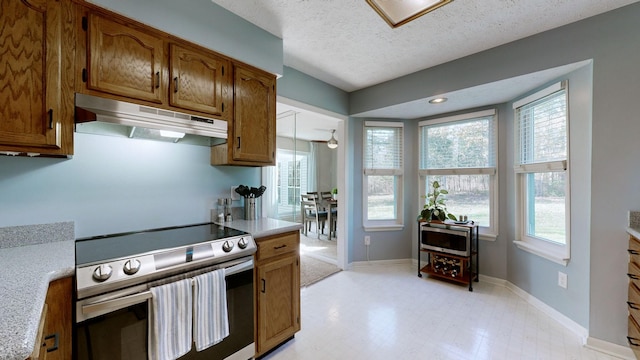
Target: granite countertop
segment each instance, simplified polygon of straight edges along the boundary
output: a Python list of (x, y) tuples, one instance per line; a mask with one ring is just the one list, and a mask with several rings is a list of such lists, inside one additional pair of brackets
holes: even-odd
[(282, 233), (292, 231), (298, 230), (302, 228), (302, 224), (298, 223), (268, 218), (261, 218), (254, 220), (234, 220), (230, 222), (225, 222), (224, 225), (232, 228), (250, 233), (255, 238), (259, 238)]
[(0, 263), (2, 267), (0, 275), (0, 360), (23, 360), (30, 356), (35, 344), (35, 340), (48, 288), (50, 281), (73, 275), (75, 270), (75, 250), (74, 227), (73, 222), (53, 224), (0, 228)]
[(50, 281), (73, 275), (75, 270), (74, 241), (64, 241), (59, 242), (0, 249), (0, 259), (3, 269), (0, 275), (0, 292), (2, 296), (0, 300), (0, 340), (0, 359), (9, 359), (24, 360), (30, 355), (34, 347), (35, 339), (42, 311)]

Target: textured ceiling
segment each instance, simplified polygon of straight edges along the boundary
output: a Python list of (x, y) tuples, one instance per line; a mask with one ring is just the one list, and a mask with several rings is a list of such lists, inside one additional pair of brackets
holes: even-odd
[[(288, 66), (349, 92), (374, 85), (428, 68), (636, 2), (640, 0), (457, 0), (396, 29), (392, 29), (364, 0), (211, 0), (217, 4), (269, 32), (283, 39), (284, 65)], [(423, 99), (382, 108), (351, 116), (378, 118), (414, 119), (492, 104), (502, 103), (555, 79), (583, 64), (573, 64), (562, 67), (445, 94), (449, 101), (435, 106)], [(296, 113), (295, 130), (299, 138), (310, 140), (327, 140), (330, 136), (330, 129), (337, 128), (338, 119), (328, 120), (303, 109), (295, 108), (278, 103), (278, 115), (292, 110)], [(292, 118), (285, 116), (278, 119), (278, 136), (289, 136), (294, 131)]]
[(392, 29), (364, 0), (212, 0), (217, 4), (284, 40), (284, 64), (349, 92), (373, 85), (462, 57), (633, 3), (639, 0), (457, 0), (396, 29)]

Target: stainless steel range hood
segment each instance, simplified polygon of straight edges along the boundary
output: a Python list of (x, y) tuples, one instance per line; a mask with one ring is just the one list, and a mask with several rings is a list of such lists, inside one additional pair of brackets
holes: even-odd
[(227, 137), (227, 122), (223, 120), (203, 118), (183, 113), (176, 112), (83, 94), (76, 93), (75, 97), (76, 113), (76, 132), (115, 136), (156, 140), (199, 145), (210, 146), (225, 142)]

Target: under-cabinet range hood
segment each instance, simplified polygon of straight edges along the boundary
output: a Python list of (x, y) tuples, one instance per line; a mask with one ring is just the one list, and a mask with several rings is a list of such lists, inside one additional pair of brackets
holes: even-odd
[(225, 142), (227, 137), (227, 122), (223, 120), (205, 118), (177, 112), (83, 94), (76, 93), (75, 97), (76, 113), (76, 132), (144, 139), (190, 144), (210, 146)]

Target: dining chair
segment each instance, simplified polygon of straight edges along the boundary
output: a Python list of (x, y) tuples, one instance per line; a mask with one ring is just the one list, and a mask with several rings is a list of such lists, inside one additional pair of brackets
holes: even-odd
[(332, 193), (329, 191), (321, 191), (320, 194), (322, 201), (323, 208), (328, 212), (328, 216), (330, 220), (329, 223), (329, 233), (328, 238), (331, 239), (333, 232), (334, 238), (337, 228), (337, 201), (333, 199)]
[(318, 194), (301, 194), (301, 208), (303, 224), (303, 232), (305, 237), (310, 229), (311, 223), (316, 223), (316, 232), (319, 239), (320, 237), (320, 232), (324, 233), (324, 226), (328, 217), (328, 212), (319, 208), (318, 203)]

